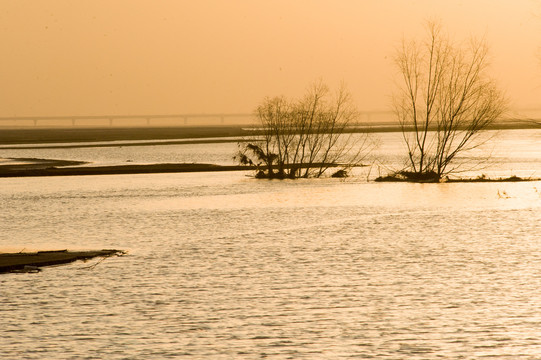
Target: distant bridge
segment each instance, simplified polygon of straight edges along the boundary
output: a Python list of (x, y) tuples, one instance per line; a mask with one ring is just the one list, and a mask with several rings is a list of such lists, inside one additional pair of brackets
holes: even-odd
[(145, 124), (149, 126), (157, 121), (167, 120), (178, 125), (197, 125), (204, 120), (215, 122), (222, 124), (228, 124), (230, 119), (234, 118), (238, 120), (240, 118), (250, 121), (254, 114), (240, 113), (238, 114), (163, 114), (141, 115), (97, 115), (83, 116), (79, 115), (71, 116), (33, 116), (11, 117), (0, 117), (0, 122), (20, 124), (29, 123), (35, 126), (54, 123), (56, 126), (69, 124), (72, 126), (83, 125), (97, 125), (106, 124), (112, 126), (129, 121), (134, 121)]
[[(159, 124), (167, 124), (171, 126), (225, 125), (253, 125), (257, 124), (256, 116), (252, 113), (187, 113), (185, 114), (163, 114), (141, 115), (97, 115), (83, 116), (79, 115), (69, 116), (26, 116), (0, 117), (0, 126), (63, 126), (67, 125), (76, 126), (97, 126), (101, 125), (116, 126), (125, 126), (144, 125), (149, 126)], [(361, 112), (359, 118), (359, 122), (370, 122), (375, 118), (388, 119), (392, 119), (392, 111), (369, 111), (367, 112)]]

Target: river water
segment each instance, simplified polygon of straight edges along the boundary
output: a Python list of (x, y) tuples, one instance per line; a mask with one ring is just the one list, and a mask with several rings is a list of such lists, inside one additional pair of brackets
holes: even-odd
[[(256, 180), (241, 172), (56, 177), (0, 179), (0, 248), (22, 249), (125, 249), (130, 253), (123, 257), (46, 268), (39, 274), (5, 274), (0, 277), (0, 359), (327, 359), (350, 358), (402, 359), (541, 359), (541, 182), (412, 184), (367, 182), (389, 162), (398, 163), (399, 135), (381, 134), (381, 146), (373, 155), (384, 160), (362, 169), (353, 178), (282, 181)], [(70, 149), (0, 150), (0, 157), (34, 157), (85, 160), (103, 163), (174, 161), (229, 163), (236, 144), (184, 145)], [(494, 143), (493, 160), (482, 171), (487, 174), (541, 176), (541, 130), (504, 131)], [(485, 158), (486, 152), (466, 157)]]

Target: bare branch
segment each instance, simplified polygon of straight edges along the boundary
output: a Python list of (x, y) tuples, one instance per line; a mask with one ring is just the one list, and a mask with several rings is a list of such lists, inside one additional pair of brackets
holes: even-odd
[[(395, 97), (395, 112), (401, 125), (404, 141), (408, 149), (409, 170), (417, 174), (434, 173), (438, 179), (457, 169), (456, 165), (448, 167), (459, 153), (475, 146), (473, 142), (481, 131), (502, 115), (506, 107), (506, 101), (491, 79), (486, 76), (488, 48), (484, 42), (472, 40), (468, 47), (458, 46), (441, 33), (441, 27), (434, 22), (427, 25), (428, 36), (424, 46), (419, 46), (413, 41), (408, 44), (404, 43), (396, 58), (397, 66), (402, 75), (403, 86)], [(424, 96), (419, 96), (420, 91)]]

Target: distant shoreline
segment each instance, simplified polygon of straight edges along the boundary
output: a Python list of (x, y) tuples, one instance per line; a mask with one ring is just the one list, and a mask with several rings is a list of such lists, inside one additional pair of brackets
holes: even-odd
[[(102, 175), (125, 174), (163, 173), (254, 170), (254, 167), (234, 165), (227, 166), (199, 163), (133, 164), (106, 166), (84, 166), (86, 162), (75, 162), (63, 160), (47, 159), (6, 159), (1, 162), (2, 150), (32, 148), (30, 149), (84, 147), (161, 145), (236, 142), (245, 137), (256, 134), (254, 129), (238, 126), (219, 126), (215, 127), (170, 127), (106, 128), (38, 128), (0, 129), (0, 165), (0, 177), (66, 176), (81, 175)], [(507, 122), (492, 125), (489, 130), (534, 129), (541, 129), (541, 124), (522, 122)], [(369, 127), (353, 129), (352, 132), (400, 132), (400, 126), (380, 124)], [(106, 143), (115, 141), (126, 141), (130, 143)]]
[[(123, 128), (119, 127), (89, 128), (78, 127), (66, 128), (0, 128), (0, 149), (22, 149), (21, 144), (42, 144), (31, 148), (80, 147), (131, 146), (212, 143), (237, 142), (239, 138), (257, 134), (256, 129), (244, 126), (208, 126), (186, 127), (145, 127)], [(387, 124), (380, 123), (371, 125), (367, 124), (351, 129), (351, 133), (372, 133), (395, 132), (401, 131), (399, 126), (391, 123)], [(535, 129), (541, 129), (541, 124), (524, 121), (508, 121), (494, 124), (487, 129), (492, 130)], [(121, 144), (103, 144), (111, 141), (128, 141), (131, 143)], [(82, 144), (82, 143), (102, 142), (102, 144)], [(222, 139), (229, 137), (238, 139)], [(70, 145), (57, 145), (62, 143)]]
[(217, 138), (230, 137), (241, 137), (252, 133), (239, 126), (220, 126), (218, 127), (145, 127), (123, 128), (118, 127), (104, 128), (86, 128), (82, 127), (62, 128), (0, 128), (0, 145), (33, 144), (42, 144), (69, 143), (94, 142), (129, 141), (168, 140), (191, 139)]

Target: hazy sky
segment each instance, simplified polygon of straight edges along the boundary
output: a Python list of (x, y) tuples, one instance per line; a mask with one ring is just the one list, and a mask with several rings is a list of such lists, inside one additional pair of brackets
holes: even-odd
[(527, 0), (275, 0), (270, 1), (244, 0), (0, 0), (0, 39), (3, 49), (0, 59), (0, 116), (199, 113), (220, 112), (251, 112), (265, 95), (299, 96), (314, 80), (321, 79), (334, 87), (344, 80), (360, 110), (387, 110), (395, 71), (392, 61), (394, 50), (403, 37), (422, 37), (426, 20), (438, 18), (446, 30), (457, 39), (465, 39), (471, 35), (486, 38), (491, 50), (493, 75), (507, 93), (514, 107), (541, 107), (541, 1)]

